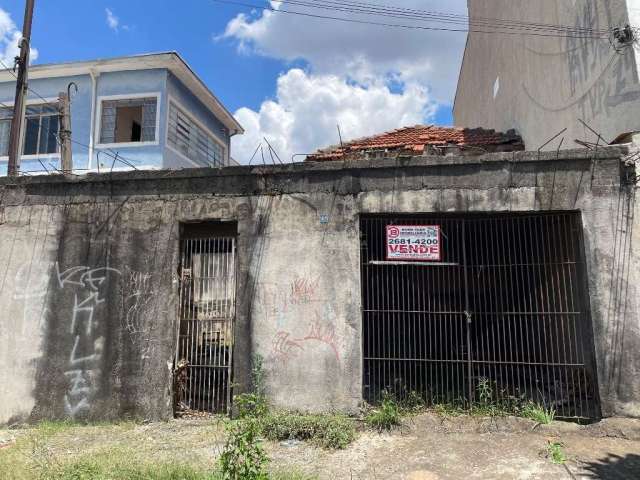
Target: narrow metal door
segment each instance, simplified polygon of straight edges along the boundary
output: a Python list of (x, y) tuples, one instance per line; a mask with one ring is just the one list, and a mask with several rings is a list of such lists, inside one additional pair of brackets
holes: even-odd
[(180, 273), (179, 328), (175, 374), (176, 407), (177, 411), (201, 411), (215, 413), (226, 412), (230, 409), (236, 294), (236, 239), (230, 236), (183, 238)]

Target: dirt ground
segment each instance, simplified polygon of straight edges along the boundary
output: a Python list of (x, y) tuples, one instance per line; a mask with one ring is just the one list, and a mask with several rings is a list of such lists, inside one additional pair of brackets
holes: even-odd
[[(537, 425), (529, 420), (511, 417), (498, 418), (448, 417), (428, 413), (406, 419), (402, 428), (390, 433), (362, 432), (350, 447), (341, 451), (323, 450), (298, 441), (265, 444), (274, 467), (294, 469), (322, 479), (395, 479), (418, 480), (474, 479), (640, 479), (640, 420), (622, 419), (607, 419), (593, 425), (583, 426), (555, 421), (550, 425)], [(26, 448), (25, 463), (43, 455), (60, 460), (115, 448), (127, 450), (133, 457), (148, 460), (188, 462), (206, 468), (214, 466), (224, 440), (223, 420), (201, 419), (197, 420), (176, 420), (164, 423), (69, 427), (46, 436), (40, 443), (29, 446), (19, 440), (29, 438), (29, 429), (0, 430), (0, 458), (12, 449)], [(564, 465), (553, 464), (547, 453), (547, 442), (561, 442), (568, 461)], [(1, 479), (22, 478), (7, 471), (0, 473)]]

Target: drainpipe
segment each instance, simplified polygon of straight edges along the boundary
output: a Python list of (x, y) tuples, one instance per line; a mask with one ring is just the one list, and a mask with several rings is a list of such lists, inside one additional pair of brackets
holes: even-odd
[(87, 168), (90, 169), (92, 168), (94, 149), (94, 145), (95, 141), (94, 137), (96, 118), (95, 120), (96, 111), (97, 89), (97, 79), (100, 73), (96, 73), (94, 70), (90, 70), (89, 74), (90, 74), (92, 85), (91, 108), (90, 134), (89, 141), (89, 155)]

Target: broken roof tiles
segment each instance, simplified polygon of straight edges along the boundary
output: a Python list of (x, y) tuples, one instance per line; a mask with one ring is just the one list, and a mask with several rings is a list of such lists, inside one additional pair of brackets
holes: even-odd
[(368, 137), (357, 139), (339, 146), (333, 146), (325, 149), (321, 149), (306, 158), (310, 161), (341, 160), (348, 158), (360, 157), (365, 158), (365, 154), (382, 150), (395, 155), (401, 154), (420, 155), (427, 153), (433, 153), (428, 149), (429, 145), (435, 149), (445, 147), (457, 147), (462, 150), (466, 148), (482, 152), (483, 150), (494, 151), (498, 148), (501, 151), (507, 151), (524, 150), (524, 144), (520, 136), (513, 129), (503, 133), (481, 128), (442, 127), (430, 125), (416, 125)]

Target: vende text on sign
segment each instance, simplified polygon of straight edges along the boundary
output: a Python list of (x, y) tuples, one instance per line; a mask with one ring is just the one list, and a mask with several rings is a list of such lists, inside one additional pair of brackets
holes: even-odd
[(387, 256), (387, 260), (411, 261), (440, 261), (441, 257), (440, 226), (436, 225), (388, 225), (386, 228)]

